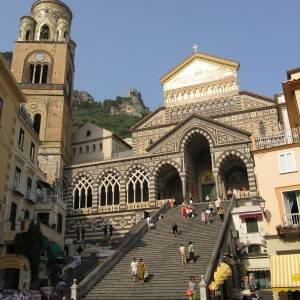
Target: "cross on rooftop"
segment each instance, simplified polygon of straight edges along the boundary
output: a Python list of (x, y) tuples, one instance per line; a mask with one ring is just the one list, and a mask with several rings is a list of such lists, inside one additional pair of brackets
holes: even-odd
[(195, 45), (191, 48), (193, 48), (195, 53), (197, 52), (197, 48), (199, 47), (197, 44), (193, 44)]

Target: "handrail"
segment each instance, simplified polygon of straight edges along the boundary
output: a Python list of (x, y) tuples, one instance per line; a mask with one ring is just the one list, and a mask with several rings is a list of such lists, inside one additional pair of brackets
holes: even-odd
[(217, 267), (219, 263), (220, 260), (221, 250), (227, 238), (227, 234), (230, 229), (230, 226), (232, 222), (231, 213), (232, 210), (235, 205), (235, 201), (236, 200), (232, 199), (227, 209), (227, 212), (224, 219), (223, 225), (219, 234), (218, 241), (217, 239), (217, 243), (215, 246), (209, 262), (208, 265), (204, 279), (205, 283), (207, 284), (211, 281), (214, 271)]
[[(126, 252), (128, 252), (143, 236), (148, 230), (148, 226), (146, 220), (141, 220), (134, 228), (127, 233), (118, 249), (114, 253), (114, 254), (106, 259), (102, 264), (98, 266), (91, 272), (79, 283), (77, 287), (78, 297), (80, 299), (102, 278), (119, 262)], [(156, 223), (161, 213), (167, 212), (168, 208), (167, 203), (154, 213), (154, 214), (151, 218), (151, 223)]]

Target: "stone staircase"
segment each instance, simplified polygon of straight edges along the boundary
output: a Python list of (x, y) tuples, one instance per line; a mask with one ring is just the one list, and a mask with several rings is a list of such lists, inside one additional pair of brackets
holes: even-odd
[[(156, 228), (147, 232), (142, 239), (138, 241), (110, 271), (93, 287), (83, 299), (90, 300), (135, 300), (147, 300), (154, 299), (177, 300), (186, 299), (185, 292), (190, 276), (195, 276), (197, 281), (200, 282), (200, 276), (205, 274), (215, 246), (219, 237), (221, 228), (223, 224), (218, 221), (218, 215), (213, 223), (205, 225), (200, 222), (199, 212), (208, 205), (204, 203), (196, 206), (196, 218), (185, 219), (179, 215), (179, 206), (168, 211), (165, 218), (160, 220), (156, 224)], [(130, 265), (132, 257), (143, 258), (150, 276), (149, 281), (144, 284), (140, 283), (134, 284), (130, 272)], [(187, 245), (189, 241), (193, 241), (195, 248), (195, 254), (198, 260), (194, 263), (191, 262), (186, 266), (181, 265), (181, 260), (178, 252), (181, 244)], [(175, 239), (171, 232), (171, 224), (174, 219), (176, 220), (180, 234)], [(228, 203), (224, 203), (225, 208)]]
[(70, 297), (71, 291), (70, 292), (70, 287), (73, 283), (73, 279), (76, 278), (78, 283), (82, 281), (87, 275), (99, 265), (99, 258), (95, 257), (82, 257), (81, 260), (81, 264), (67, 273), (63, 276), (63, 280), (66, 284), (66, 287), (63, 293), (66, 296)]

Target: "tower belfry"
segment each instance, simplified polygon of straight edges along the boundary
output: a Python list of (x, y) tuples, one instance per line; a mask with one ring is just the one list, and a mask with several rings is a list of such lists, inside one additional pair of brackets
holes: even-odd
[(21, 18), (19, 36), (15, 44), (12, 66), (12, 71), (15, 77), (27, 99), (26, 108), (30, 114), (34, 123), (34, 127), (40, 138), (41, 142), (39, 157), (40, 168), (47, 174), (48, 180), (53, 183), (59, 184), (62, 178), (63, 168), (70, 164), (71, 153), (70, 149), (71, 145), (72, 115), (71, 117), (72, 103), (72, 96), (74, 72), (74, 58), (76, 45), (71, 39), (71, 31), (72, 13), (69, 7), (59, 0), (39, 0), (34, 2), (31, 8), (31, 14)]

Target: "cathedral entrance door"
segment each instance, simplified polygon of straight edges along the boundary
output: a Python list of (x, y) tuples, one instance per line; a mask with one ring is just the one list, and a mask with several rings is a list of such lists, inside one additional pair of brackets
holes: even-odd
[[(202, 188), (202, 200), (205, 201), (212, 201), (216, 199), (217, 197), (216, 187), (215, 184), (206, 184), (201, 186)], [(207, 197), (208, 195), (208, 199)]]

